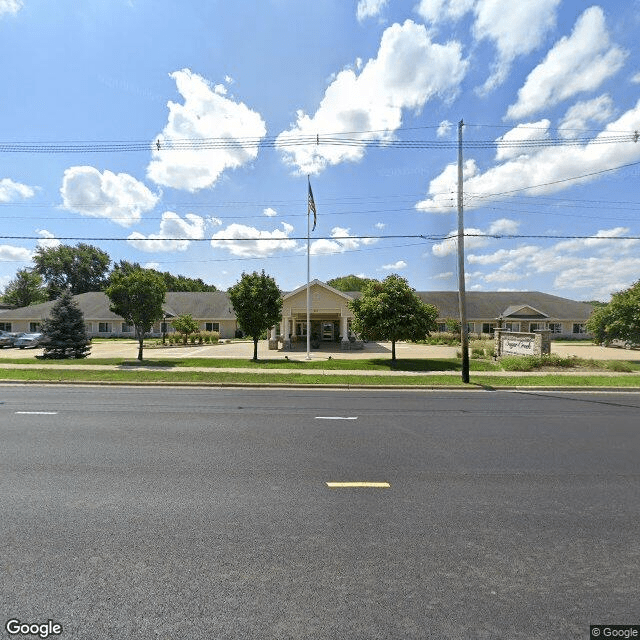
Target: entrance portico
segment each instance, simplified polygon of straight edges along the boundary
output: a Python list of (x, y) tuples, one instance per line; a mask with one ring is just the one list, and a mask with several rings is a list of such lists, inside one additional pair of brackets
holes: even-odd
[[(317, 347), (318, 343), (341, 341), (349, 345), (350, 326), (353, 315), (347, 304), (353, 299), (351, 297), (316, 279), (310, 283), (310, 317), (311, 323), (310, 332), (311, 340)], [(307, 287), (304, 285), (285, 295), (283, 299), (282, 320), (279, 327), (272, 327), (270, 336), (269, 349), (277, 349), (280, 340), (284, 348), (289, 348), (293, 342), (306, 342), (307, 333), (309, 329), (307, 325)]]

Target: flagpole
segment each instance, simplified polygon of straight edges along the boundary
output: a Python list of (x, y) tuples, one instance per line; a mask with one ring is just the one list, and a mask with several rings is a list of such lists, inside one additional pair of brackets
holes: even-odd
[[(311, 361), (310, 350), (310, 340), (311, 336), (310, 317), (310, 216), (311, 210), (308, 205), (307, 224), (307, 294), (306, 298), (307, 306), (307, 322), (306, 326), (307, 342), (307, 354), (306, 359)], [(310, 180), (308, 175), (308, 184), (310, 189)]]

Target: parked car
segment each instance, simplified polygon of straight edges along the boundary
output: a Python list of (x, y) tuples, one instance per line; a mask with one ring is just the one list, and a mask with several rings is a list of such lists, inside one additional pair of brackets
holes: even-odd
[(21, 349), (28, 348), (33, 348), (37, 347), (41, 345), (44, 339), (44, 335), (41, 333), (24, 333), (14, 341), (13, 346), (17, 347)]
[(8, 332), (4, 331), (0, 331), (0, 348), (7, 346), (12, 346), (18, 335)]

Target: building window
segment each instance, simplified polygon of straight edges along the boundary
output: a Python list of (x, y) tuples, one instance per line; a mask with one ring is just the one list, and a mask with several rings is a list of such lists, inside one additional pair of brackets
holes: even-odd
[(101, 333), (110, 333), (111, 331), (111, 323), (104, 322), (100, 322), (99, 325), (98, 332)]
[(40, 330), (41, 324), (38, 322), (30, 322), (29, 329), (31, 333), (39, 332)]
[(132, 333), (134, 328), (133, 325), (126, 323), (122, 323), (122, 325), (121, 329), (122, 333)]
[(545, 330), (545, 323), (543, 322), (533, 322), (531, 323), (530, 324), (530, 332), (539, 331)]
[(437, 327), (437, 331), (440, 332), (446, 332), (447, 330), (446, 324), (444, 323), (438, 323)]
[(573, 334), (585, 334), (586, 332), (584, 323), (574, 323), (573, 326)]
[(205, 325), (205, 331), (210, 332), (218, 332), (219, 334), (220, 329), (219, 324), (218, 322), (206, 322)]
[(12, 326), (10, 322), (0, 322), (0, 331), (4, 331), (11, 332), (11, 326)]
[(467, 333), (469, 334), (473, 334), (475, 331), (475, 324), (474, 322), (471, 322), (467, 323)]
[(549, 323), (549, 329), (552, 334), (561, 334), (562, 332), (562, 324), (560, 323)]
[(506, 322), (504, 327), (506, 331), (513, 332), (519, 332), (520, 330), (520, 322)]
[(306, 337), (307, 333), (307, 323), (305, 322), (298, 322), (300, 323), (296, 323), (296, 336), (302, 336)]
[(496, 327), (496, 323), (483, 323), (482, 326), (482, 333), (487, 334), (493, 334)]

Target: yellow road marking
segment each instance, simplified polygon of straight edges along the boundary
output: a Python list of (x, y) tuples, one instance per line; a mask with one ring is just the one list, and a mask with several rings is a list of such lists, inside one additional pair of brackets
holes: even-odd
[(326, 485), (330, 488), (386, 488), (390, 488), (390, 484), (387, 482), (326, 482)]

